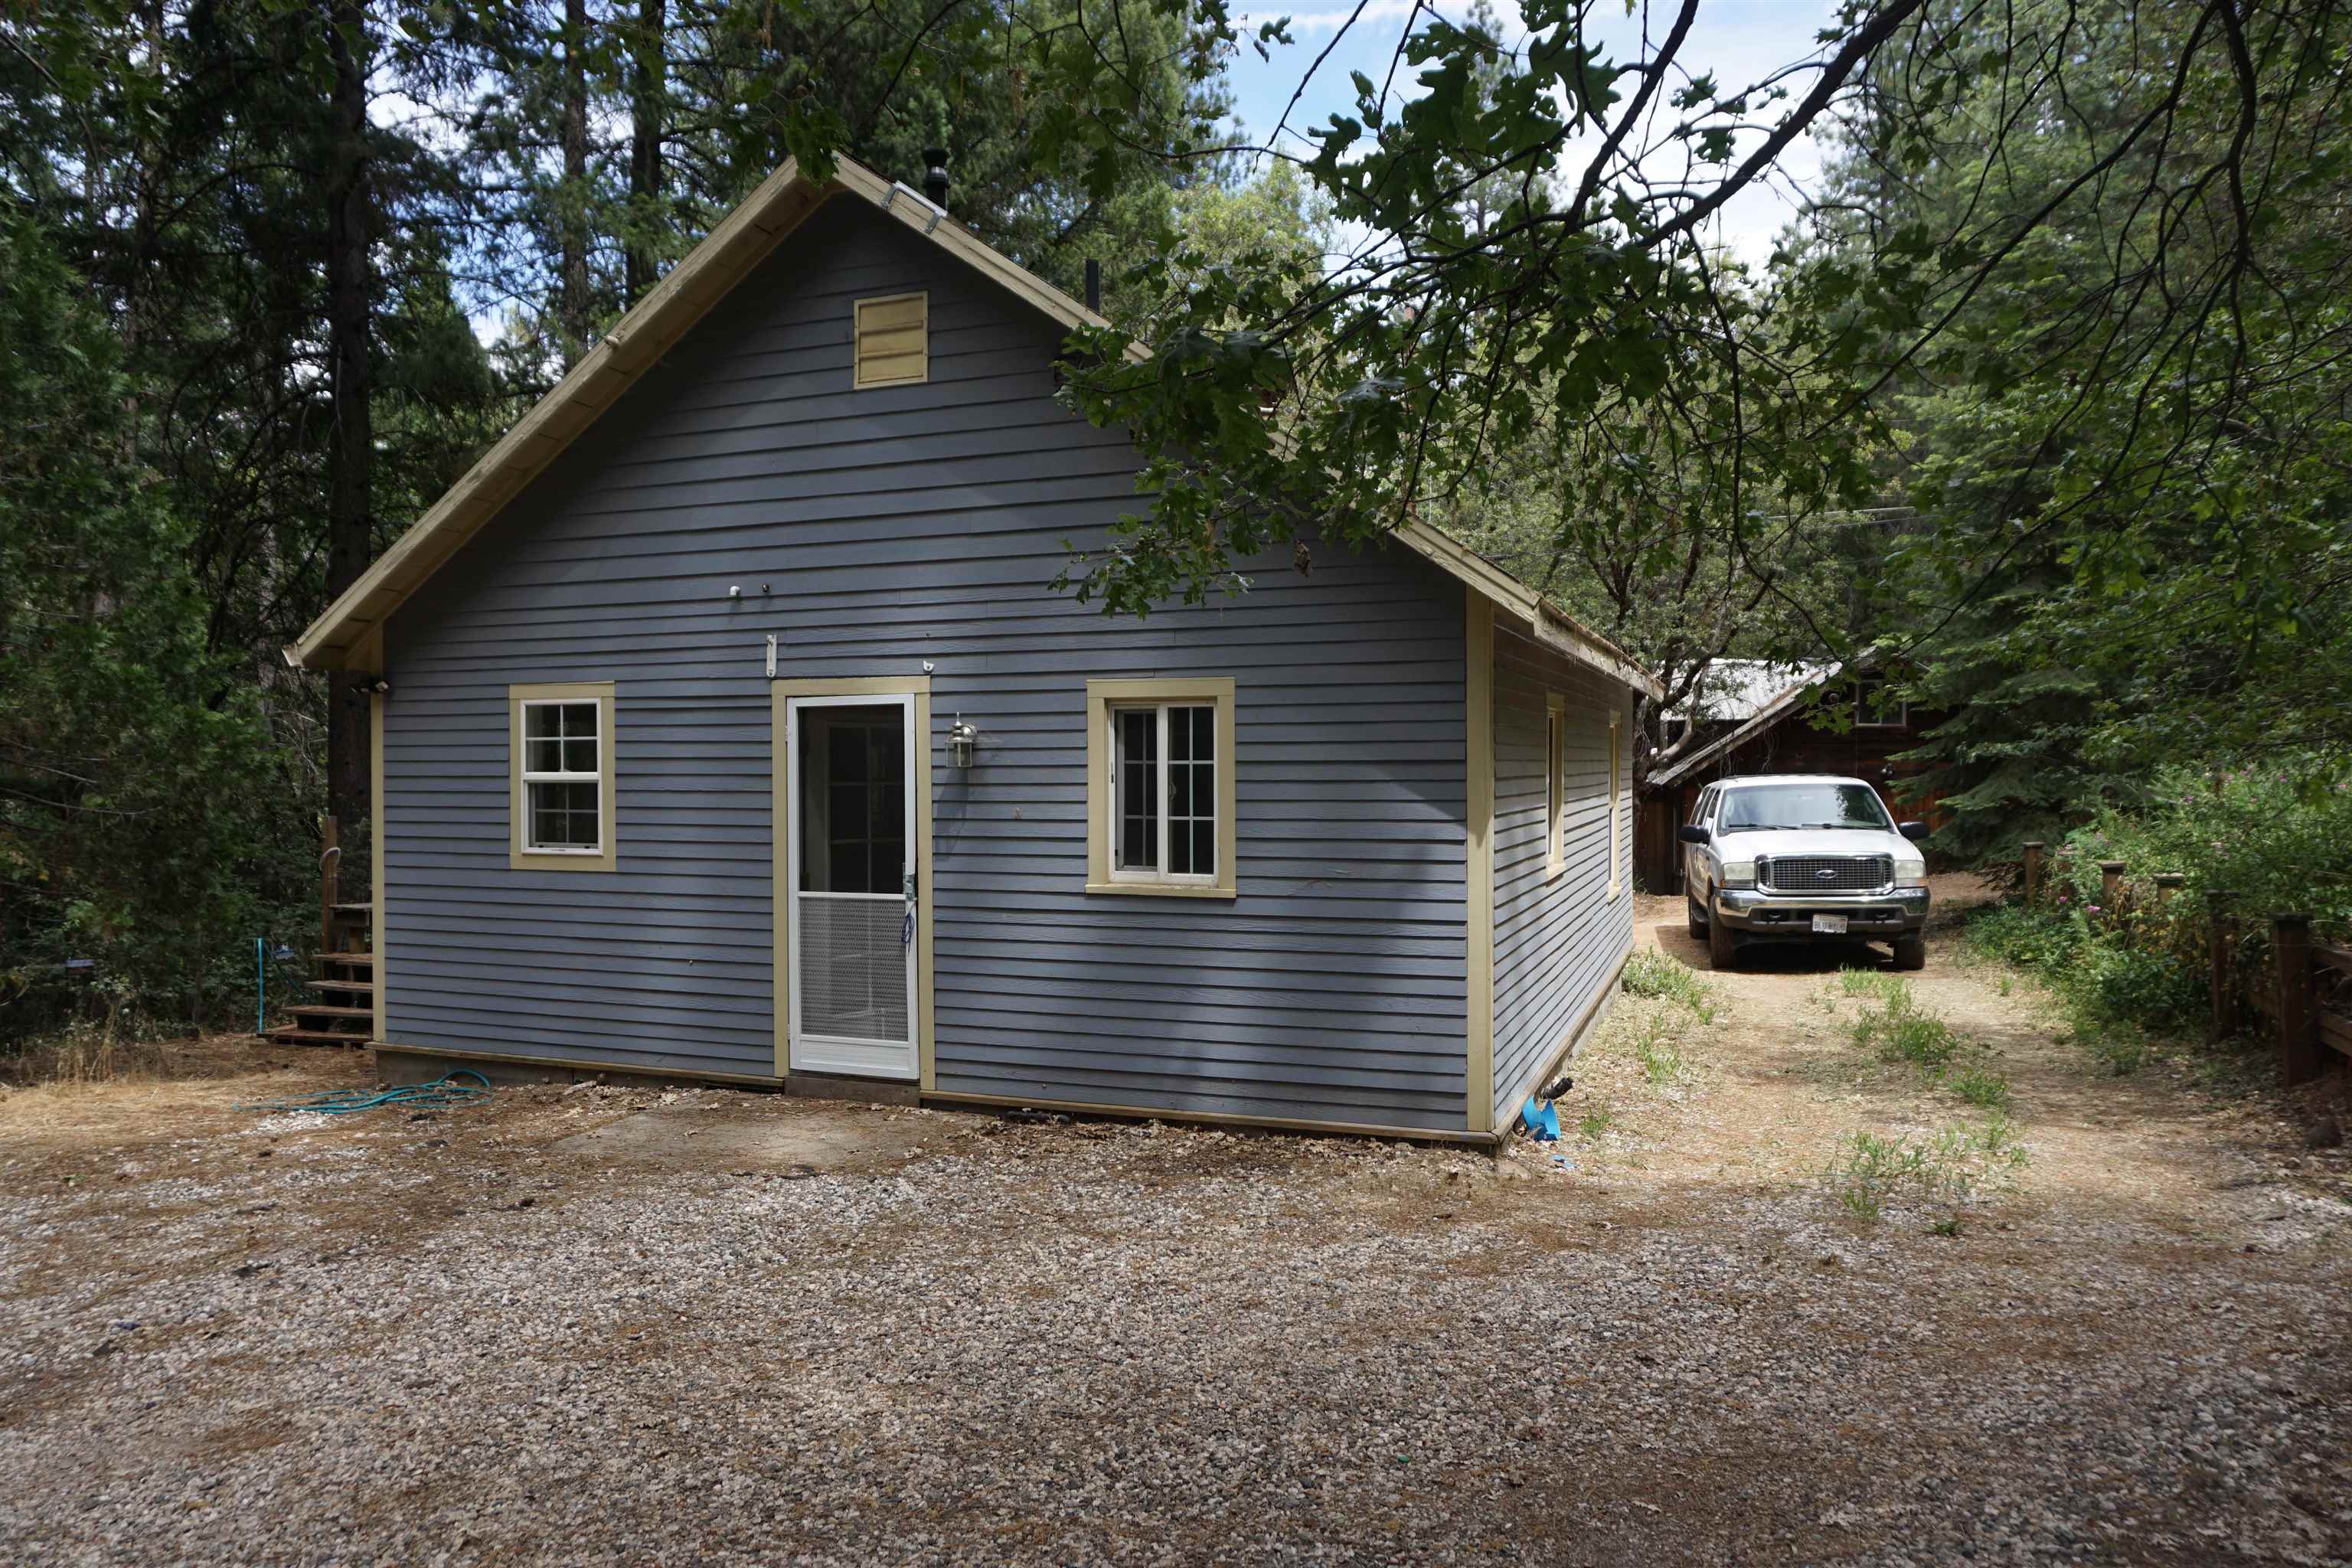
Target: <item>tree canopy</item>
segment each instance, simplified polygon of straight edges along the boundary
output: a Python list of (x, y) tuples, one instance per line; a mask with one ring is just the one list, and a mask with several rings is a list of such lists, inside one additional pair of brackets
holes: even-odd
[[(41, 410), (0, 439), (0, 996), (52, 994), (56, 955), (165, 900), (207, 931), (300, 897), (282, 817), (320, 806), (366, 816), (364, 706), (353, 691), (287, 673), (273, 656), (777, 162), (851, 156), (911, 178), (930, 146), (949, 152), (960, 219), (1026, 266), (1075, 290), (1090, 258), (1112, 270), (1111, 326), (1071, 342), (1069, 404), (1129, 433), (1147, 461), (1144, 493), (1110, 549), (1072, 559), (1062, 584), (1113, 614), (1244, 589), (1237, 559), (1365, 546), (1410, 518), (1454, 530), (1635, 651), (1670, 694), (1643, 711), (1645, 766), (1669, 741), (1664, 714), (1720, 657), (1837, 658), (1869, 646), (1950, 721), (1922, 748), (1956, 816), (1946, 847), (1983, 857), (2094, 798), (2126, 797), (2162, 759), (2344, 750), (2347, 623), (2347, 24), (2338, 0), (1846, 0), (1773, 67), (1736, 80), (1694, 58), (1700, 0), (1640, 12), (1630, 33), (1591, 4), (1353, 5), (1308, 41), (1212, 0), (100, 0), (0, 16), (0, 189), (9, 407)], [(140, 878), (129, 858), (190, 831), (171, 778), (208, 781), (211, 876)], [(1767, 183), (1801, 198), (1769, 257), (1726, 248), (1716, 226), (1728, 206)], [(1238, 121), (1226, 69), (1244, 52), (1290, 67), (1299, 88), (1270, 124)], [(1382, 57), (1318, 124), (1298, 108), (1372, 29)], [(1818, 178), (1793, 177), (1805, 147), (1829, 151)]]

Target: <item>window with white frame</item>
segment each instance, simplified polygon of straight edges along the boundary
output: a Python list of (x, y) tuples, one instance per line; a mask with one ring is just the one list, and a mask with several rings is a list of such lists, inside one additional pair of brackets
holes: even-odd
[(1623, 713), (1614, 711), (1610, 715), (1606, 792), (1609, 830), (1608, 836), (1609, 863), (1607, 897), (1614, 899), (1622, 889), (1622, 842), (1623, 814), (1622, 795), (1625, 767)]
[(526, 700), (523, 704), (524, 754), (523, 779), (526, 799), (525, 849), (541, 852), (593, 854), (601, 852), (600, 703), (593, 700)]
[(612, 683), (567, 683), (509, 688), (513, 780), (511, 856), (514, 866), (560, 869), (607, 869), (614, 866), (613, 692)]
[(1887, 680), (1882, 677), (1865, 677), (1854, 680), (1855, 696), (1854, 724), (1856, 728), (1907, 728), (1907, 702), (1890, 698)]
[(1111, 710), (1115, 749), (1115, 822), (1112, 870), (1115, 879), (1149, 879), (1213, 883), (1217, 868), (1216, 713), (1213, 704), (1117, 705)]
[(1548, 871), (1556, 874), (1565, 868), (1565, 718), (1564, 699), (1556, 693), (1547, 695), (1547, 738), (1546, 744), (1547, 797), (1546, 816)]
[(1088, 681), (1088, 889), (1099, 892), (1153, 892), (1229, 898), (1234, 891), (1234, 687), (1228, 678)]

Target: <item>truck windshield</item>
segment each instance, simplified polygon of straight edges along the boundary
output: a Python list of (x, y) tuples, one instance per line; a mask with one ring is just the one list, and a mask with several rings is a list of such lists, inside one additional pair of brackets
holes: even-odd
[(1740, 831), (1791, 828), (1888, 830), (1892, 825), (1874, 791), (1864, 784), (1822, 782), (1750, 786), (1727, 793), (1718, 830), (1727, 834)]

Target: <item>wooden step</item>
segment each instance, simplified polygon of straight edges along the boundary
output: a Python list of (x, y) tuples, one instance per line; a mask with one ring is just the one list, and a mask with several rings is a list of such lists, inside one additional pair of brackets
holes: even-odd
[(376, 956), (371, 952), (323, 952), (312, 953), (312, 957), (323, 963), (348, 966), (373, 968)]
[(303, 982), (305, 988), (309, 990), (373, 994), (377, 987), (373, 981), (362, 981), (324, 979)]
[(289, 1010), (304, 1017), (335, 1017), (373, 1020), (373, 1007), (358, 1007), (341, 1005), (297, 1002), (291, 1005)]
[(369, 1044), (369, 1037), (362, 1033), (341, 1033), (289, 1026), (279, 1026), (268, 1031), (266, 1037), (274, 1043), (311, 1045), (363, 1046)]
[(353, 912), (372, 915), (373, 905), (370, 902), (339, 902), (329, 907), (338, 912)]

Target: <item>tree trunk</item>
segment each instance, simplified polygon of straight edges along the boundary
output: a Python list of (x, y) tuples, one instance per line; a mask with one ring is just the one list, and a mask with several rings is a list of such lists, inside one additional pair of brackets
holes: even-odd
[[(332, 140), (327, 184), (327, 338), (331, 403), (326, 595), (331, 603), (363, 574), (372, 554), (371, 279), (369, 273), (369, 212), (372, 196), (367, 140), (367, 84), (372, 53), (364, 0), (329, 0), (328, 18), (333, 72), (331, 108)], [(368, 704), (349, 678), (331, 679), (328, 743), (328, 810), (346, 822), (371, 820)]]
[(588, 23), (586, 0), (565, 0), (561, 135), (563, 179), (560, 198), (561, 297), (560, 329), (563, 338), (562, 351), (567, 366), (576, 363), (585, 351), (593, 317), (590, 292), (588, 212), (588, 95), (585, 59)]
[(630, 175), (631, 212), (625, 256), (626, 302), (634, 307), (656, 281), (656, 236), (660, 215), (662, 189), (662, 138), (665, 128), (666, 66), (666, 0), (639, 0), (638, 32), (635, 44), (632, 78), (633, 131)]

